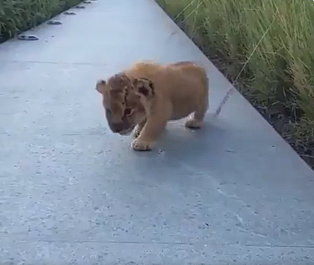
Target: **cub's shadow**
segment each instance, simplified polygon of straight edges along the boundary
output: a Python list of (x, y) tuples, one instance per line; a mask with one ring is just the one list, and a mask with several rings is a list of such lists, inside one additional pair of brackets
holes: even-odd
[(205, 172), (212, 168), (221, 168), (228, 158), (225, 153), (229, 151), (226, 145), (228, 134), (226, 130), (226, 125), (221, 121), (213, 119), (205, 122), (205, 126), (203, 128), (196, 130), (189, 130), (184, 127), (184, 121), (182, 122), (169, 123), (165, 131), (160, 137), (154, 150), (149, 152), (134, 152), (135, 158), (135, 163), (138, 168), (152, 172), (154, 169), (154, 174), (163, 175), (168, 170), (174, 170), (171, 175), (179, 174), (184, 170), (196, 172)]

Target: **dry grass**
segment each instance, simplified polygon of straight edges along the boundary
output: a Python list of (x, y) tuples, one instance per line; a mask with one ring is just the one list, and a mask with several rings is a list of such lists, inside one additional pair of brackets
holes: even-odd
[(0, 0), (0, 42), (12, 37), (16, 34), (28, 29), (41, 23), (62, 11), (67, 9), (81, 2), (81, 0)]
[[(231, 81), (237, 76), (243, 66), (247, 62), (246, 66), (240, 77), (241, 86), (236, 86), (251, 102), (273, 125), (281, 134), (299, 153), (310, 165), (314, 168), (314, 79), (314, 2), (310, 0), (266, 0), (262, 1), (250, 0), (158, 0), (159, 4), (174, 18), (197, 43)], [(252, 56), (248, 61), (250, 55), (267, 30), (269, 30)]]

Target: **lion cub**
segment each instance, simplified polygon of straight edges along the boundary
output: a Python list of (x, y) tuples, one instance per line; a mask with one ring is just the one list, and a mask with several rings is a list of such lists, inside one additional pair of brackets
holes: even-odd
[(107, 121), (110, 128), (113, 132), (125, 135), (131, 132), (137, 126), (134, 135), (136, 139), (132, 142), (132, 149), (142, 151), (151, 150), (155, 145), (157, 139), (164, 129), (168, 121), (181, 119), (193, 113), (189, 120), (184, 125), (189, 128), (196, 129), (202, 127), (204, 116), (208, 108), (209, 85), (207, 76), (204, 68), (192, 62), (187, 61), (163, 65), (152, 62), (140, 62), (120, 73), (111, 76), (107, 81), (103, 80), (98, 81), (96, 87), (97, 91), (102, 95)]

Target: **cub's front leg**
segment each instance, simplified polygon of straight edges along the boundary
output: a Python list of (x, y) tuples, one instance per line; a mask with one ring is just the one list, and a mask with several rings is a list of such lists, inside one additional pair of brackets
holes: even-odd
[(140, 135), (140, 134), (142, 130), (145, 125), (147, 120), (146, 119), (146, 118), (143, 120), (138, 124), (136, 129), (133, 135), (135, 139), (136, 138)]
[(162, 132), (163, 132), (168, 120), (164, 115), (160, 116), (155, 115), (148, 118), (144, 126), (139, 135), (132, 143), (132, 148), (137, 151), (148, 151), (152, 150), (155, 145), (157, 139)]

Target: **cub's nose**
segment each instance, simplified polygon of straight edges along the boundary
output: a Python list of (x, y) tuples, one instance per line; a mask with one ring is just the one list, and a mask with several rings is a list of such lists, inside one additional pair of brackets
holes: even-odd
[(117, 133), (123, 130), (123, 123), (114, 123), (113, 122), (112, 127), (113, 132)]

